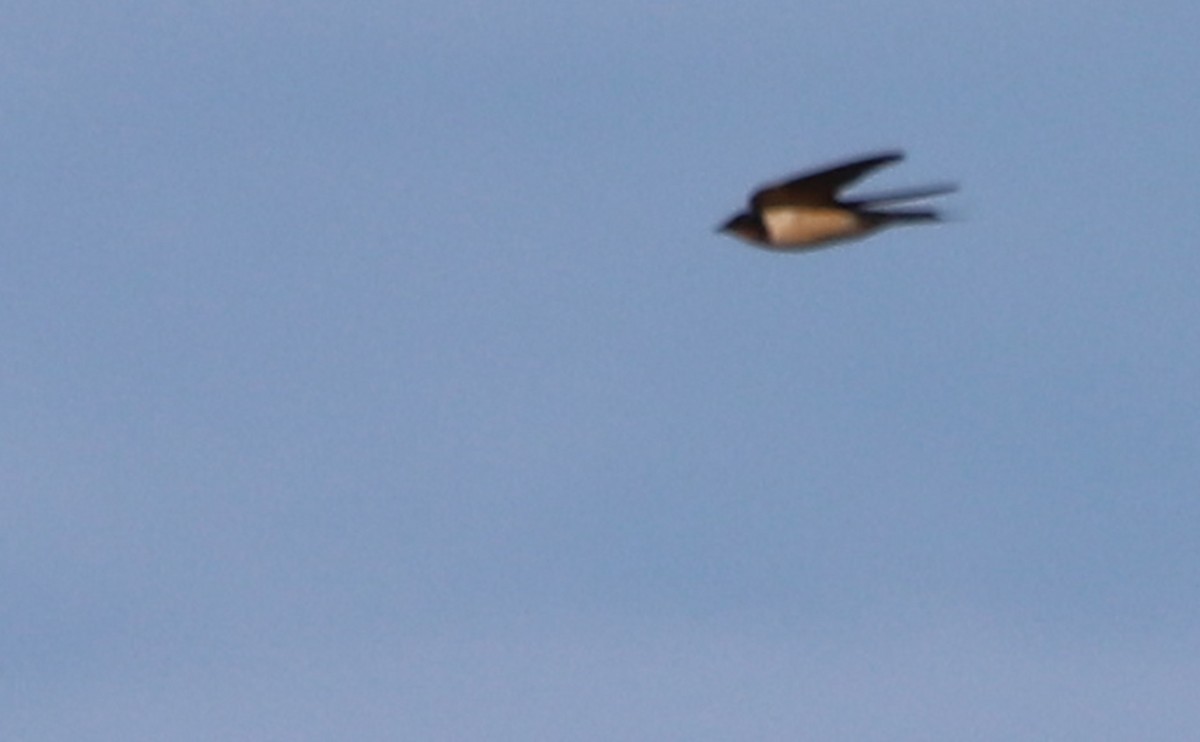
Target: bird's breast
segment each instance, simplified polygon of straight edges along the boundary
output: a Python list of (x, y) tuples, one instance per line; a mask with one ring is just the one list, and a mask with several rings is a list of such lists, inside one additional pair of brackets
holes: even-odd
[(780, 247), (813, 245), (858, 236), (865, 231), (866, 226), (855, 212), (849, 209), (829, 207), (777, 207), (763, 210), (762, 217), (771, 244)]

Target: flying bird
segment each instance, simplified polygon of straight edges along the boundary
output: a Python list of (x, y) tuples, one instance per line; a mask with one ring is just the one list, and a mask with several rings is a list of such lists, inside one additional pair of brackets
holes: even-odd
[(840, 192), (871, 171), (903, 160), (903, 152), (882, 153), (797, 176), (785, 181), (764, 186), (753, 194), (746, 211), (736, 214), (719, 228), (757, 246), (776, 251), (805, 251), (827, 247), (838, 242), (863, 238), (885, 227), (941, 221), (940, 213), (930, 208), (885, 208), (890, 205), (924, 199), (953, 192), (957, 186), (948, 184), (848, 199), (839, 198)]

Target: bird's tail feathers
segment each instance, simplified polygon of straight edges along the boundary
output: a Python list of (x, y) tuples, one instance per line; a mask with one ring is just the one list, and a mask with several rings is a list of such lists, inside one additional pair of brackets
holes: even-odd
[(926, 187), (892, 191), (861, 197), (848, 202), (849, 205), (861, 207), (872, 207), (880, 205), (931, 198), (955, 192), (958, 188), (956, 184), (945, 183)]
[(931, 209), (886, 209), (880, 210), (863, 212), (878, 224), (934, 222), (942, 221), (942, 216), (938, 211)]

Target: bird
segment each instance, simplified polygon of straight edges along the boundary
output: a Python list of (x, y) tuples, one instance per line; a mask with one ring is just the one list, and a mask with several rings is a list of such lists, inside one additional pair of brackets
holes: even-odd
[(839, 196), (840, 192), (873, 170), (894, 164), (905, 158), (902, 151), (890, 151), (871, 155), (794, 176), (787, 180), (763, 186), (750, 196), (748, 209), (735, 215), (718, 228), (718, 232), (729, 233), (753, 245), (773, 251), (802, 252), (828, 247), (841, 242), (860, 239), (887, 227), (942, 221), (939, 212), (930, 208), (879, 208), (947, 194), (958, 190), (955, 184), (941, 184), (915, 189), (889, 192), (867, 197), (844, 199)]

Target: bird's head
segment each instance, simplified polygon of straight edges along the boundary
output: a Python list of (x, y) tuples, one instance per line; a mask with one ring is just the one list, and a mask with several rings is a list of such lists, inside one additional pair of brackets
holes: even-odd
[(718, 228), (717, 232), (729, 232), (749, 242), (760, 244), (768, 243), (768, 238), (765, 226), (760, 216), (752, 212), (743, 212), (734, 216)]

